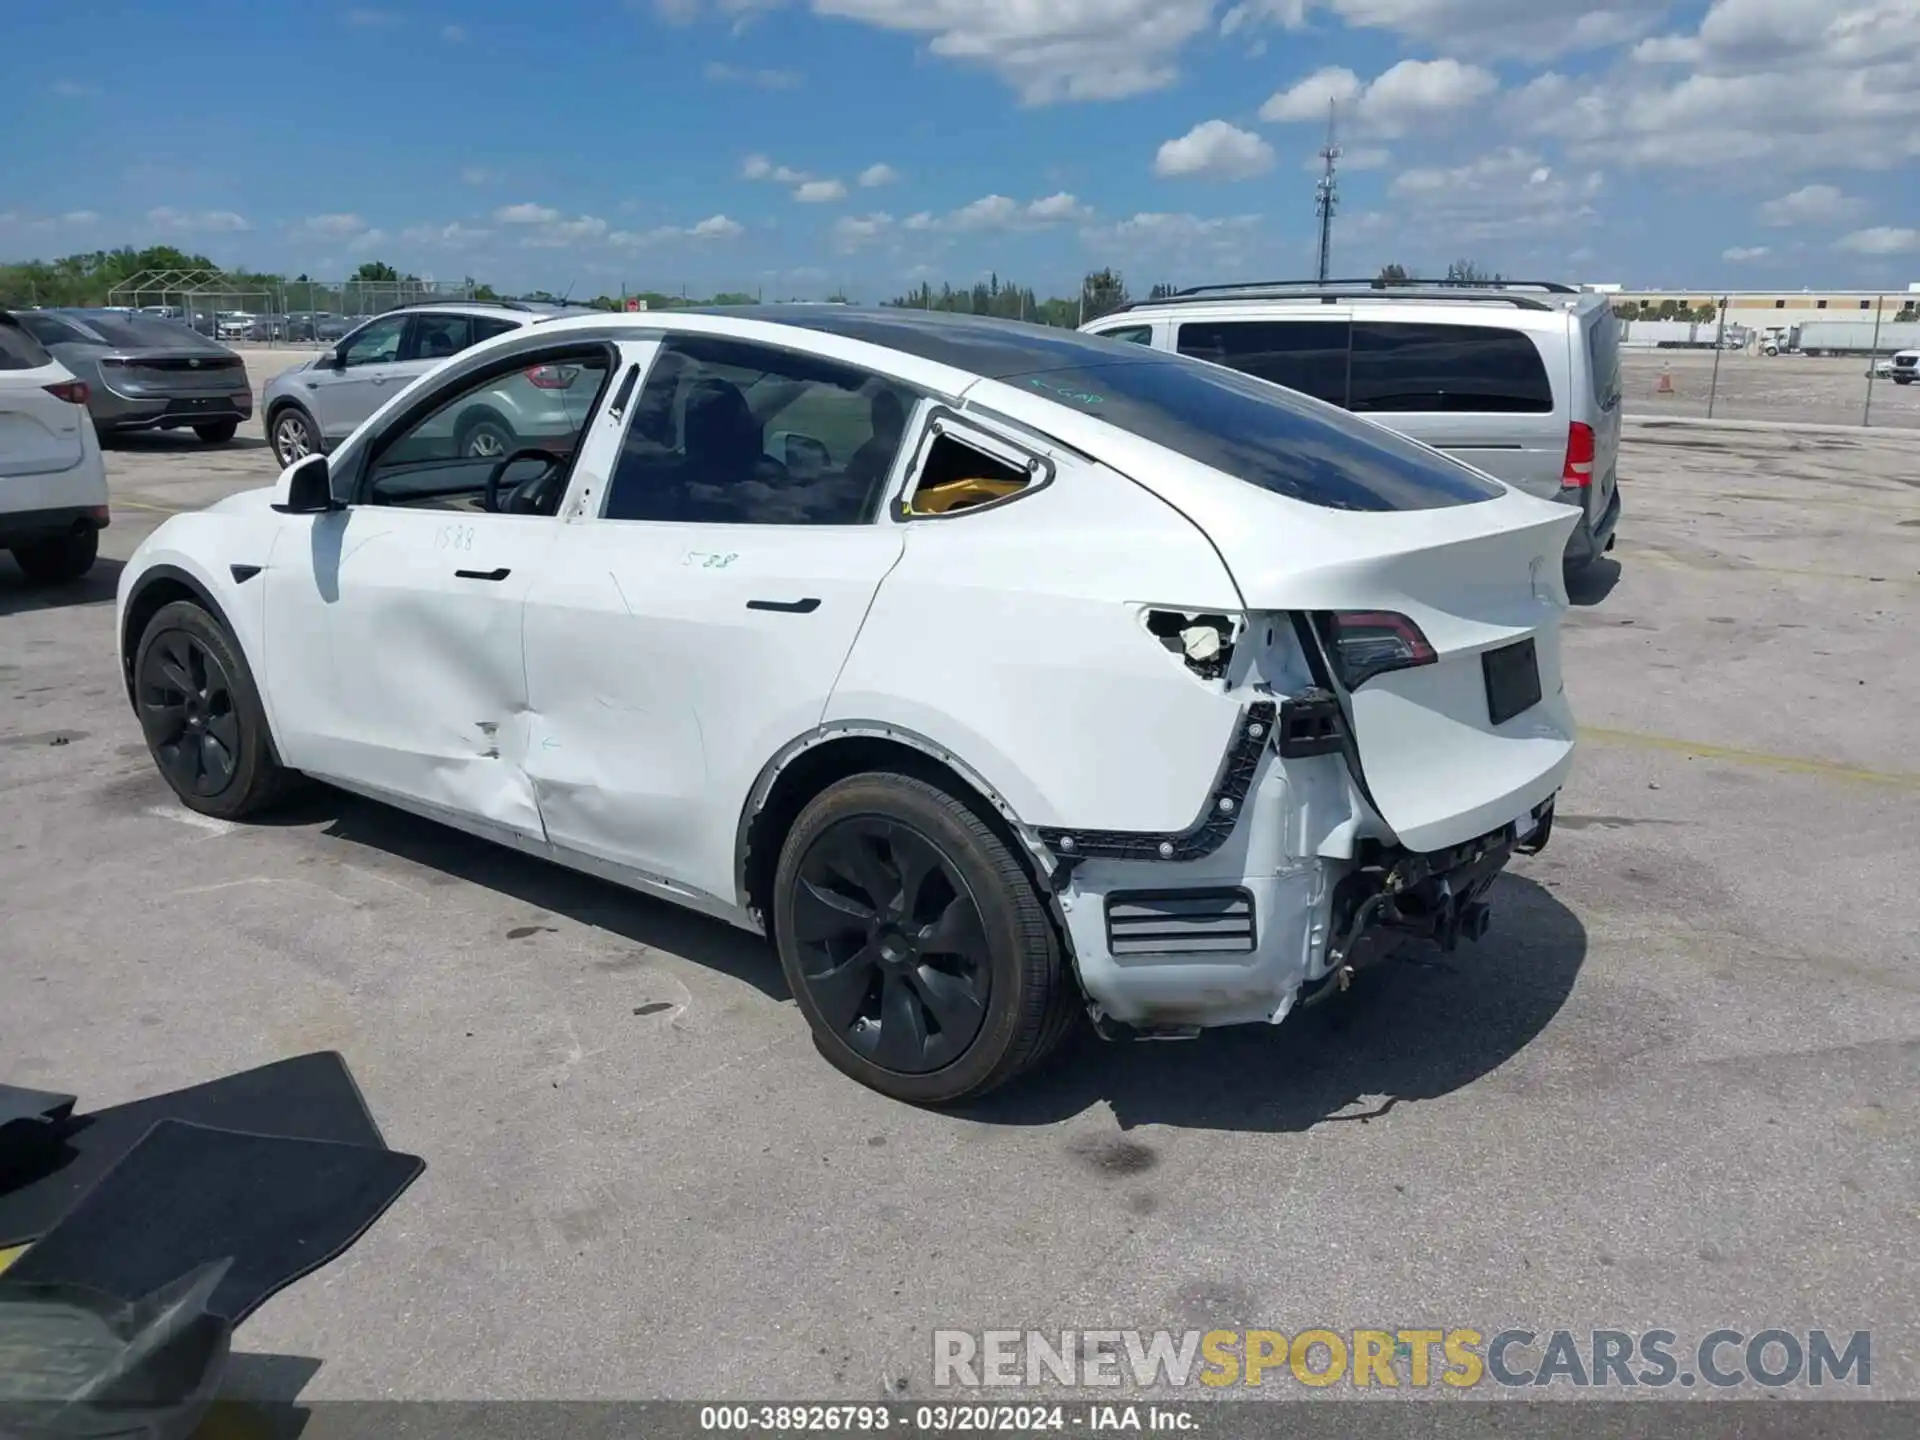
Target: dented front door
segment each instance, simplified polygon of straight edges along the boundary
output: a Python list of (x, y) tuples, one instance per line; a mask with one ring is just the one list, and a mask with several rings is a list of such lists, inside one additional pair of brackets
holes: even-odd
[(542, 838), (538, 810), (524, 765), (528, 711), (521, 616), (528, 588), (555, 539), (558, 522), (546, 517), (353, 504), (342, 512), (291, 519), (277, 540), (266, 576), (266, 656), (276, 738), (286, 765), (359, 789), (370, 790), (494, 828), (505, 838)]

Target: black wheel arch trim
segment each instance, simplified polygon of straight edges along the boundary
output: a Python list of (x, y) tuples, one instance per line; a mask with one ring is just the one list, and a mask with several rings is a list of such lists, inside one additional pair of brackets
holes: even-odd
[(1069, 867), (1084, 859), (1110, 859), (1173, 863), (1202, 859), (1220, 849), (1234, 832), (1263, 757), (1272, 741), (1277, 708), (1275, 701), (1261, 700), (1242, 707), (1233, 735), (1201, 813), (1193, 824), (1179, 832), (1152, 832), (1041, 827), (1036, 832), (1058, 864)]
[(853, 739), (886, 740), (905, 746), (949, 768), (988, 802), (1015, 833), (1035, 861), (1044, 884), (1050, 886), (1057, 859), (1040, 838), (1040, 832), (1025, 822), (1000, 792), (961, 757), (932, 738), (909, 728), (878, 722), (849, 720), (823, 725), (789, 741), (764, 765), (749, 792), (737, 823), (735, 853), (735, 885), (741, 910), (752, 913), (753, 905), (748, 882), (751, 829), (781, 777), (798, 758), (834, 741)]
[(157, 583), (174, 582), (186, 588), (200, 605), (219, 623), (250, 668), (251, 660), (223, 607), (205, 583), (192, 573), (178, 566), (162, 563), (144, 570), (127, 597), (121, 622), (122, 629), (120, 649), (123, 674), (130, 706), (138, 706), (134, 685), (133, 667), (140, 636), (133, 633), (129, 621), (138, 610), (140, 598)]

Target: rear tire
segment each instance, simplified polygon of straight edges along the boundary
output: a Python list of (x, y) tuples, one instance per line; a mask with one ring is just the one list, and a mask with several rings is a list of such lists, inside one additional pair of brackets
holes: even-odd
[(1908, 376), (1894, 376), (1894, 382), (1898, 385), (1904, 386), (1914, 383), (1914, 377)]
[(70, 582), (84, 577), (96, 563), (99, 532), (91, 527), (79, 532), (27, 543), (11, 548), (14, 559), (29, 579), (37, 583), (53, 584)]
[(288, 405), (272, 414), (269, 429), (269, 439), (276, 458), (283, 468), (321, 450), (318, 428), (308, 413), (297, 405)]
[(284, 795), (294, 777), (278, 764), (256, 685), (245, 658), (219, 621), (193, 601), (176, 601), (161, 608), (150, 620), (136, 649), (133, 669), (136, 709), (150, 753), (180, 802), (200, 814), (236, 821), (263, 811)]
[(217, 445), (227, 443), (234, 439), (237, 433), (238, 422), (233, 420), (196, 424), (193, 429), (196, 436), (204, 443)]
[(504, 460), (519, 447), (512, 430), (493, 415), (482, 415), (462, 422), (456, 439), (456, 453), (463, 458)]
[(978, 1098), (1034, 1066), (1068, 1033), (1079, 1006), (1058, 938), (1032, 879), (1006, 843), (968, 804), (932, 784), (895, 773), (877, 772), (853, 776), (830, 786), (804, 808), (785, 840), (774, 878), (773, 931), (785, 977), (824, 1057), (849, 1077), (893, 1099), (940, 1106)]

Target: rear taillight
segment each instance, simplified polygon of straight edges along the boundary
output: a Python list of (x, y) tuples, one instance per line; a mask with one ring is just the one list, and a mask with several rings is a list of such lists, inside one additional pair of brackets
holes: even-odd
[(569, 388), (579, 376), (580, 368), (576, 366), (545, 364), (530, 368), (526, 373), (528, 379), (535, 387), (549, 390)]
[(1406, 616), (1395, 612), (1343, 611), (1323, 613), (1320, 618), (1320, 634), (1342, 686), (1351, 691), (1378, 674), (1430, 664), (1437, 660), (1436, 653), (1417, 625)]
[(1570, 425), (1562, 481), (1564, 487), (1587, 488), (1592, 482), (1596, 451), (1596, 437), (1593, 428), (1580, 422), (1574, 422)]
[(46, 392), (63, 401), (76, 405), (84, 406), (89, 399), (90, 391), (86, 383), (79, 380), (70, 380), (43, 386)]

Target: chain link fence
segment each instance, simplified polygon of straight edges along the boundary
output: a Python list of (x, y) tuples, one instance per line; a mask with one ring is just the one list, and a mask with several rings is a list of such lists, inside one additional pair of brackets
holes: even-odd
[(107, 304), (144, 311), (182, 322), (201, 333), (228, 343), (330, 344), (366, 319), (402, 305), (475, 298), (475, 288), (470, 281), (442, 282), (405, 278), (386, 280), (296, 280), (265, 283), (228, 276), (217, 270), (147, 271), (112, 288)]
[(1621, 355), (1625, 413), (1630, 418), (1662, 417), (1883, 426), (1920, 429), (1920, 293), (1897, 293), (1861, 298), (1854, 313), (1825, 311), (1816, 320), (1782, 310), (1744, 310), (1736, 298), (1722, 297), (1713, 320), (1663, 320), (1622, 316)]

